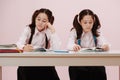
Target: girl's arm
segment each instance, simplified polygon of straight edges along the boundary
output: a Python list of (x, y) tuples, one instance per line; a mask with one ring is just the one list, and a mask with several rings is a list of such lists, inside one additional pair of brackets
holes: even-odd
[(55, 33), (53, 34), (51, 34), (50, 39), (50, 49), (55, 50), (59, 50), (61, 46), (61, 42), (57, 34)]
[(47, 23), (48, 27), (46, 30), (47, 37), (49, 41), (50, 47), (50, 49), (54, 50), (59, 49), (60, 49), (61, 45), (61, 42), (56, 32), (54, 27), (49, 23), (48, 24)]
[(74, 28), (70, 33), (68, 41), (67, 49), (69, 50), (73, 50), (76, 51), (80, 50), (81, 47), (77, 44), (75, 43), (77, 35), (76, 36), (76, 32)]
[(97, 47), (101, 48), (105, 51), (108, 51), (110, 49), (110, 45), (105, 38), (101, 35), (98, 37), (97, 38)]
[(33, 50), (33, 46), (31, 44), (27, 44), (23, 47), (23, 51), (28, 52), (34, 51)]
[(108, 44), (103, 44), (105, 45), (101, 45), (103, 46), (101, 47), (104, 51), (108, 51), (110, 47), (109, 46)]
[(51, 25), (48, 21), (47, 26), (51, 32), (51, 33), (55, 33), (55, 27), (54, 29), (53, 25)]
[(25, 28), (19, 39), (16, 44), (19, 49), (23, 49), (23, 48), (27, 43), (29, 39), (30, 35), (30, 28), (29, 27), (25, 27)]

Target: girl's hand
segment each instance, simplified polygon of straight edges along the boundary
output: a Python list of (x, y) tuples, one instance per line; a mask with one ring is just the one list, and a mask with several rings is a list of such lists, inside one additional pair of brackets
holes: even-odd
[(102, 48), (104, 51), (108, 51), (109, 50), (109, 46), (106, 44), (102, 46)]
[(28, 52), (34, 51), (33, 50), (33, 46), (29, 44), (28, 44), (23, 47), (23, 51)]
[(52, 24), (48, 22), (47, 25), (47, 26), (51, 31), (53, 34), (55, 32), (55, 28), (51, 25)]
[(73, 49), (75, 52), (80, 50), (82, 48), (80, 46), (76, 44), (76, 45), (73, 46)]

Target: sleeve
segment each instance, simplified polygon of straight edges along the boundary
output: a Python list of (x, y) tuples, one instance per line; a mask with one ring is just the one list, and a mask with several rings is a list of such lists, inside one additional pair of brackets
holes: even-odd
[(26, 45), (24, 44), (27, 44), (30, 36), (30, 28), (29, 27), (25, 27), (25, 28), (19, 39), (16, 43), (16, 44), (19, 49), (24, 49), (22, 48)]
[(61, 45), (61, 41), (58, 35), (56, 34), (58, 33), (51, 33), (48, 29), (47, 34), (48, 39), (50, 42), (50, 49), (55, 50), (56, 50), (60, 49)]
[(108, 43), (108, 41), (104, 38), (102, 34), (101, 33), (99, 37), (97, 37), (97, 47), (102, 47), (104, 45), (108, 45), (110, 48), (110, 43)]
[(75, 45), (76, 36), (77, 37), (75, 29), (73, 29), (70, 33), (68, 41), (67, 49), (69, 50), (73, 50), (73, 46)]

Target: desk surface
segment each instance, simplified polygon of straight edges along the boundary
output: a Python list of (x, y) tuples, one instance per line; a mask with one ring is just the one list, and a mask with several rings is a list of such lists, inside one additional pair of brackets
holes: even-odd
[(110, 51), (108, 52), (83, 52), (77, 53), (73, 52), (69, 53), (63, 53), (47, 52), (37, 52), (21, 53), (0, 53), (0, 66), (86, 66), (84, 65), (88, 66), (92, 66), (94, 65), (99, 66), (103, 65), (110, 66), (110, 65), (115, 66), (113, 65), (117, 66), (120, 65), (120, 51)]

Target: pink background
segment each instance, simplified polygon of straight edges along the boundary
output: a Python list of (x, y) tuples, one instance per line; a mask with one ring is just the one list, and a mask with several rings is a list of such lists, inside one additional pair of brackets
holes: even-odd
[[(72, 22), (75, 15), (79, 13), (82, 9), (88, 8), (92, 10), (99, 16), (102, 26), (102, 31), (104, 35), (111, 45), (111, 50), (118, 50), (120, 49), (118, 41), (119, 43), (120, 39), (119, 33), (120, 25), (120, 0), (0, 0), (0, 39), (0, 44), (4, 44), (15, 43), (18, 39), (20, 35), (23, 30), (23, 28), (31, 22), (31, 17), (33, 13), (36, 9), (44, 8), (48, 8), (52, 11), (54, 16), (55, 16), (55, 20), (54, 25), (58, 34), (61, 39), (63, 45), (62, 45), (61, 49), (65, 49), (66, 48), (69, 32), (72, 26)], [(2, 76), (2, 80), (17, 80), (16, 72), (17, 66), (4, 66), (2, 70), (3, 74)], [(118, 66), (106, 66), (107, 70), (107, 72), (108, 80), (119, 80), (119, 77)], [(61, 79), (62, 80), (69, 80), (68, 71), (66, 70), (68, 70), (67, 66), (57, 66), (56, 69)]]

